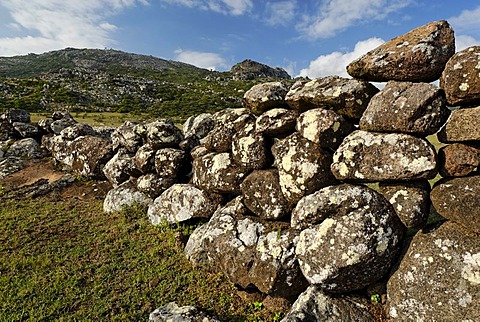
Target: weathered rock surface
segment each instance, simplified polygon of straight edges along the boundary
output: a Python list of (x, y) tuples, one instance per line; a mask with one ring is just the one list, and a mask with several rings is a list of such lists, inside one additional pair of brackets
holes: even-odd
[(285, 98), (286, 101), (291, 108), (302, 112), (311, 109), (317, 108), (330, 109), (347, 118), (359, 119), (367, 107), (370, 100), (379, 90), (371, 84), (360, 80), (343, 78), (338, 76), (329, 76), (320, 78), (304, 83), (305, 82), (298, 83), (290, 89)]
[(327, 291), (337, 293), (353, 291), (360, 289), (378, 280), (388, 272), (400, 249), (405, 228), (398, 218), (390, 203), (380, 194), (365, 186), (343, 184), (338, 186), (326, 187), (306, 197), (300, 202), (292, 216), (297, 216), (296, 226), (309, 227), (302, 230), (295, 251), (304, 275), (310, 283), (314, 284)]
[(303, 137), (311, 141), (320, 145), (321, 147), (334, 149), (338, 147), (344, 138), (354, 130), (353, 124), (346, 120), (340, 115), (333, 111), (318, 108), (320, 109), (315, 109), (309, 110), (301, 114), (297, 120), (296, 129)]
[(227, 126), (220, 124), (215, 127), (203, 140), (204, 145), (209, 151), (214, 152), (227, 152), (231, 151), (232, 145), (232, 139), (236, 131), (232, 126)]
[(245, 169), (250, 170), (256, 170), (268, 167), (273, 163), (273, 157), (271, 153), (271, 141), (255, 130), (255, 123), (251, 123), (236, 133), (232, 138), (232, 156), (235, 162)]
[(46, 157), (49, 152), (42, 148), (38, 142), (32, 138), (27, 138), (17, 141), (16, 141), (11, 144), (6, 152), (6, 155), (9, 156), (19, 157), (29, 159)]
[(464, 142), (473, 141), (480, 141), (480, 107), (468, 108), (453, 110), (447, 122), (437, 135), (439, 140), (444, 143)]
[(426, 136), (437, 132), (447, 119), (450, 112), (446, 106), (445, 93), (433, 84), (389, 81), (383, 90), (376, 94), (371, 100), (360, 121), (360, 129), (366, 131), (411, 133)]
[(403, 224), (408, 228), (412, 228), (419, 229), (424, 227), (427, 222), (430, 210), (430, 198), (429, 200), (430, 186), (428, 181), (422, 181), (418, 182), (412, 182), (396, 184), (383, 183), (379, 185), (379, 191), (392, 205)]
[(105, 176), (111, 184), (115, 187), (128, 180), (129, 179), (134, 167), (132, 161), (133, 155), (126, 150), (125, 148), (121, 148), (105, 165), (102, 170)]
[(240, 192), (240, 184), (247, 174), (248, 174), (246, 170), (235, 164), (232, 155), (229, 153), (210, 153), (200, 158), (196, 158), (193, 162), (193, 172), (192, 183), (205, 190), (220, 193), (227, 193)]
[(454, 143), (441, 148), (438, 153), (439, 171), (443, 177), (456, 177), (465, 176), (479, 170), (480, 162), (480, 147), (473, 146), (459, 143)]
[(272, 149), (279, 172), (280, 184), (283, 193), (288, 202), (293, 205), (305, 195), (336, 182), (329, 168), (332, 159), (330, 152), (322, 148), (317, 144), (306, 139), (297, 133), (288, 137), (275, 143)]
[(458, 52), (449, 59), (442, 74), (440, 81), (440, 87), (445, 91), (448, 102), (451, 106), (476, 104), (480, 103), (480, 50), (480, 46), (473, 46)]
[(119, 186), (110, 190), (105, 197), (103, 206), (104, 212), (108, 213), (122, 210), (124, 207), (133, 205), (134, 204), (139, 204), (147, 206), (154, 202), (150, 197), (143, 193), (137, 190), (135, 186), (131, 181), (127, 181)]
[(480, 321), (480, 245), (478, 237), (462, 229), (454, 223), (446, 222), (438, 228), (429, 232), (420, 231), (415, 235), (398, 268), (388, 282), (387, 289), (388, 300), (387, 304), (389, 313), (392, 321)]
[(149, 173), (154, 171), (154, 167), (156, 150), (148, 143), (138, 148), (132, 160), (133, 164), (138, 171), (144, 174)]
[(458, 223), (466, 228), (466, 229), (480, 234), (480, 175), (467, 177), (450, 179), (439, 182), (432, 190), (430, 195), (433, 205), (439, 214), (443, 217)]
[(26, 123), (30, 123), (30, 114), (28, 111), (20, 109), (9, 109), (1, 115), (0, 119), (6, 120), (8, 123), (12, 124), (16, 122)]
[(94, 136), (97, 134), (95, 130), (89, 125), (84, 123), (76, 123), (64, 129), (59, 133), (63, 138), (64, 138), (68, 140), (73, 140), (81, 136), (87, 136), (85, 135)]
[(29, 123), (15, 122), (12, 125), (14, 129), (18, 132), (21, 137), (26, 138), (38, 138), (40, 137), (42, 133), (41, 129), (37, 126)]
[(215, 126), (222, 125), (233, 128), (237, 130), (241, 128), (246, 124), (244, 123), (252, 120), (253, 116), (249, 110), (245, 108), (228, 108), (219, 111), (214, 114), (213, 118), (215, 122)]
[(61, 118), (63, 119), (54, 120), (54, 121), (50, 123), (50, 129), (55, 135), (59, 135), (63, 130), (77, 123), (73, 118)]
[(183, 222), (193, 218), (209, 218), (215, 212), (218, 203), (210, 199), (204, 191), (189, 184), (174, 184), (160, 195), (148, 209), (148, 216), (153, 225), (158, 225), (164, 222), (170, 224), (174, 224), (178, 222)]
[(154, 157), (155, 169), (158, 174), (163, 177), (177, 178), (189, 171), (187, 156), (185, 152), (181, 150), (172, 148), (165, 148), (157, 151)]
[(13, 125), (9, 123), (6, 119), (0, 119), (0, 141), (7, 141), (7, 140), (16, 138), (18, 136), (18, 132), (14, 129)]
[(123, 147), (129, 151), (129, 152), (134, 153), (143, 145), (143, 141), (141, 136), (136, 130), (138, 123), (134, 123), (129, 121), (126, 121), (113, 132), (111, 136), (114, 149), (118, 149), (119, 147)]
[(155, 198), (159, 196), (166, 190), (172, 186), (177, 181), (173, 178), (169, 177), (162, 177), (157, 174), (153, 173), (150, 173), (143, 175), (138, 178), (136, 184), (137, 189), (142, 192), (151, 197), (151, 198)]
[(6, 177), (24, 168), (24, 160), (18, 157), (14, 157), (10, 157), (0, 158), (0, 179), (4, 179)]
[(175, 302), (171, 302), (153, 311), (149, 316), (149, 322), (220, 322), (215, 318), (214, 318), (192, 306), (187, 306), (179, 307)]
[(215, 126), (215, 122), (212, 115), (208, 113), (203, 113), (198, 115), (189, 117), (183, 125), (183, 132), (185, 138), (196, 135), (200, 139), (204, 138)]
[(391, 80), (421, 82), (432, 82), (440, 77), (445, 66), (450, 57), (455, 53), (455, 44), (454, 33), (447, 21), (440, 21), (432, 22), (420, 27), (416, 28), (405, 34), (392, 39), (367, 53), (351, 63), (347, 67), (347, 72), (353, 77), (370, 81), (382, 82)]
[(259, 171), (255, 171), (245, 178), (241, 185), (243, 200), (248, 209), (258, 216), (267, 219), (276, 220), (286, 217), (289, 213), (290, 208), (286, 200), (283, 195), (280, 185), (278, 171), (276, 170), (261, 170)]
[(271, 137), (276, 137), (281, 138), (292, 134), (295, 129), (296, 121), (299, 112), (284, 108), (274, 108), (267, 111), (258, 117), (256, 121), (256, 128), (257, 132), (267, 135)]
[(338, 321), (347, 322), (354, 322), (361, 321), (363, 322), (376, 321), (369, 311), (365, 300), (351, 296), (333, 296), (325, 294), (318, 288), (314, 286), (309, 286), (307, 290), (300, 295), (293, 305), (291, 309), (280, 322), (300, 322), (315, 321), (334, 322)]
[(150, 123), (146, 124), (146, 135), (147, 141), (154, 149), (169, 148), (173, 148), (178, 147), (178, 144), (184, 139), (182, 131), (176, 127), (172, 121), (167, 119), (158, 119)]
[(276, 296), (291, 297), (297, 295), (306, 288), (306, 281), (302, 276), (295, 258), (294, 249), (298, 237), (296, 232), (288, 227), (288, 224), (261, 221), (258, 217), (246, 216), (247, 210), (242, 202), (241, 197), (237, 197), (224, 207), (216, 211), (209, 222), (196, 229), (187, 243), (185, 250), (188, 258), (196, 265), (209, 265), (213, 268), (221, 271), (227, 275), (233, 283), (237, 284), (244, 288), (254, 285), (262, 292)]
[(244, 95), (243, 102), (244, 107), (248, 108), (253, 114), (259, 115), (273, 108), (280, 108), (287, 105), (285, 101), (285, 97), (289, 89), (286, 83), (280, 82), (269, 82), (267, 83), (263, 83), (252, 86)]
[(367, 182), (388, 181), (402, 181), (416, 179), (432, 179), (437, 174), (436, 153), (432, 145), (426, 140), (406, 134), (391, 133), (387, 134), (369, 132), (358, 130), (347, 136), (334, 154), (331, 169), (335, 177), (340, 180), (354, 180)]

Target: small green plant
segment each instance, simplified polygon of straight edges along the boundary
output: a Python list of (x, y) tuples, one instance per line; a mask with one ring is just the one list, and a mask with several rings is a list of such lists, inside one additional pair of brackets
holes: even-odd
[(261, 311), (264, 307), (263, 303), (258, 301), (254, 301), (252, 304), (253, 310), (256, 311)]
[(274, 316), (273, 317), (273, 321), (275, 322), (280, 321), (283, 317), (284, 316), (283, 312), (276, 312)]
[(379, 294), (372, 294), (370, 298), (372, 303), (375, 304), (379, 304), (381, 300), (381, 298)]

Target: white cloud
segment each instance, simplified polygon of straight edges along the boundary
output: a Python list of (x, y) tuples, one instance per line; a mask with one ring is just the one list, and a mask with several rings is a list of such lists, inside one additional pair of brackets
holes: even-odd
[(478, 7), (472, 10), (466, 10), (462, 11), (460, 15), (456, 17), (452, 17), (448, 19), (449, 22), (452, 26), (455, 31), (461, 31), (476, 32), (476, 33), (480, 32), (480, 5)]
[(362, 55), (384, 43), (384, 40), (377, 38), (369, 38), (369, 39), (357, 42), (353, 51), (345, 53), (339, 52), (333, 52), (329, 54), (320, 56), (310, 62), (309, 67), (301, 70), (299, 76), (312, 78), (316, 78), (325, 76), (336, 75), (345, 77), (349, 77), (346, 71), (346, 66), (354, 60), (358, 58)]
[(358, 0), (354, 1), (336, 0), (323, 0), (321, 5), (316, 9), (317, 13), (313, 15), (304, 15), (302, 21), (297, 25), (297, 29), (302, 33), (304, 37), (315, 39), (332, 37), (337, 33), (346, 29), (359, 21), (370, 20), (380, 20), (384, 19), (391, 13), (399, 10), (409, 5), (413, 0)]
[(285, 0), (287, 1), (273, 2), (267, 2), (265, 11), (267, 15), (265, 22), (269, 25), (273, 26), (278, 25), (287, 25), (294, 17), (296, 13), (297, 0)]
[(178, 49), (174, 52), (175, 54), (175, 60), (183, 62), (199, 67), (211, 70), (225, 70), (227, 67), (225, 59), (218, 54), (214, 53), (206, 52), (202, 52), (187, 50)]
[(185, 6), (191, 8), (198, 8), (204, 10), (209, 10), (220, 13), (225, 14), (236, 15), (234, 16), (242, 15), (252, 10), (253, 6), (252, 0), (161, 0), (162, 2), (175, 5), (180, 5)]
[(456, 35), (455, 38), (456, 46), (456, 50), (457, 52), (469, 47), (474, 46), (480, 46), (480, 41), (470, 36), (466, 35)]
[(101, 48), (111, 46), (114, 42), (111, 37), (111, 33), (115, 31), (117, 27), (107, 22), (107, 18), (125, 8), (136, 5), (137, 3), (148, 4), (147, 0), (84, 0), (80, 1), (74, 0), (0, 0), (0, 6), (3, 10), (7, 10), (14, 22), (5, 28), (13, 28), (19, 36), (0, 38), (0, 56), (7, 56), (25, 54), (31, 52), (38, 53), (68, 47), (78, 47)]

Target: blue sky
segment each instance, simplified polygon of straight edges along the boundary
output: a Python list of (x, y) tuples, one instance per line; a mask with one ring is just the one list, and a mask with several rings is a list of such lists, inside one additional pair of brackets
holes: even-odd
[(346, 76), (345, 67), (349, 62), (385, 41), (429, 22), (442, 19), (448, 20), (456, 32), (457, 50), (473, 45), (480, 45), (480, 2), (476, 0), (449, 1), (445, 0), (292, 0), (270, 1), (240, 0), (0, 0), (0, 56), (23, 55), (29, 53), (38, 53), (70, 47), (81, 48), (109, 48), (187, 62), (200, 67), (222, 71), (247, 58), (270, 65), (284, 68), (293, 76), (303, 76), (316, 77), (335, 74)]

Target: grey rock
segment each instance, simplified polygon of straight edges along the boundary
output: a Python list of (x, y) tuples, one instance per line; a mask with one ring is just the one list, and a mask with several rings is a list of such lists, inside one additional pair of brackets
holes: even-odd
[(62, 132), (61, 131), (77, 123), (74, 119), (60, 119), (58, 120), (54, 120), (54, 121), (50, 123), (50, 129), (54, 134), (58, 135)]
[(337, 296), (333, 297), (324, 293), (318, 288), (314, 286), (309, 286), (307, 290), (300, 295), (293, 305), (291, 309), (280, 322), (303, 322), (314, 321), (335, 322), (339, 321), (346, 322), (355, 322), (359, 321), (366, 322), (370, 321), (372, 322), (376, 321), (369, 311), (366, 301), (352, 296)]
[(236, 132), (233, 126), (228, 126), (220, 124), (215, 127), (202, 141), (204, 145), (209, 151), (214, 152), (227, 152), (231, 151), (233, 137)]
[(12, 124), (16, 122), (25, 123), (30, 123), (30, 114), (28, 111), (19, 109), (9, 109), (0, 117), (5, 120), (9, 123)]
[(267, 111), (258, 117), (256, 121), (256, 131), (263, 134), (273, 137), (282, 138), (291, 134), (294, 132), (297, 118), (298, 116), (298, 112), (290, 109), (282, 108), (274, 108)]
[(137, 190), (135, 186), (131, 181), (127, 181), (117, 187), (110, 190), (107, 194), (104, 200), (103, 207), (105, 213), (120, 211), (125, 207), (135, 204), (139, 204), (147, 206), (154, 202), (148, 195), (147, 195)]
[(48, 153), (49, 152), (42, 148), (38, 142), (32, 138), (27, 138), (17, 141), (13, 142), (9, 147), (6, 154), (8, 156), (12, 156), (25, 158), (30, 159), (47, 157)]
[(24, 163), (26, 161), (22, 158), (10, 156), (11, 157), (0, 158), (0, 180), (5, 178), (10, 175), (24, 168)]
[(275, 220), (281, 219), (289, 215), (290, 208), (287, 201), (284, 197), (280, 185), (278, 171), (276, 170), (263, 170), (259, 171), (255, 171), (245, 178), (241, 185), (241, 188), (244, 202), (248, 209), (258, 216), (266, 219)]
[(439, 214), (443, 217), (459, 224), (469, 230), (480, 234), (480, 175), (449, 179), (438, 182), (431, 191), (430, 196), (433, 205)]
[(136, 152), (134, 157), (132, 159), (133, 164), (138, 171), (144, 174), (154, 171), (154, 167), (156, 150), (148, 143), (139, 148)]
[(419, 231), (412, 240), (398, 268), (389, 280), (387, 286), (387, 308), (392, 321), (480, 321), (480, 245), (478, 236), (462, 229), (461, 227), (452, 222), (446, 222), (433, 231)]
[(175, 302), (171, 302), (153, 311), (149, 316), (149, 322), (220, 322), (216, 318), (212, 317), (205, 313), (192, 306), (187, 306), (179, 307)]
[(300, 135), (324, 148), (330, 148), (334, 149), (338, 147), (344, 138), (354, 130), (353, 124), (346, 120), (342, 116), (331, 110), (328, 110), (317, 108), (302, 113), (297, 120), (296, 129)]
[(212, 115), (208, 113), (202, 113), (202, 114), (191, 116), (187, 119), (183, 125), (183, 129), (184, 137), (187, 137), (195, 135), (200, 139), (204, 138), (215, 126), (215, 122)]
[(188, 162), (187, 155), (184, 151), (178, 149), (168, 148), (157, 150), (154, 160), (156, 172), (163, 177), (177, 178), (176, 177), (184, 176), (190, 171)]
[(41, 132), (40, 128), (36, 125), (30, 124), (31, 123), (14, 122), (12, 125), (15, 130), (19, 133), (22, 138), (36, 138), (40, 136), (42, 132)]
[(432, 22), (420, 27), (414, 29), (405, 34), (392, 39), (372, 50), (351, 63), (347, 67), (347, 71), (352, 77), (371, 81), (382, 82), (391, 80), (421, 82), (431, 82), (439, 78), (448, 60), (455, 52), (455, 42), (454, 33), (447, 21), (442, 20), (440, 21)]
[(306, 139), (297, 133), (275, 143), (272, 149), (279, 172), (280, 184), (283, 194), (290, 204), (293, 205), (305, 195), (313, 192), (325, 186), (332, 184), (335, 180), (329, 168), (332, 160), (331, 153), (321, 147), (317, 144)]
[(366, 182), (389, 181), (402, 181), (416, 179), (430, 179), (434, 178), (437, 172), (436, 152), (432, 145), (426, 140), (406, 134), (392, 133), (386, 134), (362, 131), (358, 130), (346, 137), (334, 154), (331, 169), (336, 178), (340, 180), (354, 180)]
[(125, 121), (122, 125), (117, 128), (111, 135), (112, 142), (115, 150), (121, 147), (126, 148), (129, 152), (134, 153), (143, 145), (143, 140), (141, 135), (136, 131), (136, 127), (138, 123), (134, 123), (129, 121)]
[(67, 111), (54, 111), (51, 117), (52, 118), (54, 122), (55, 121), (64, 119), (65, 120), (73, 120), (73, 118), (69, 112)]
[(112, 141), (112, 136), (113, 132), (117, 129), (115, 127), (107, 126), (94, 126), (93, 129), (96, 134), (95, 135), (100, 137), (109, 141)]
[[(361, 289), (383, 277), (389, 270), (400, 250), (405, 229), (389, 203), (382, 195), (367, 187), (344, 184), (338, 186), (326, 187), (313, 194), (317, 202), (312, 208), (304, 201), (304, 212), (301, 226), (308, 225), (312, 226), (302, 230), (295, 251), (303, 273), (309, 282), (329, 292), (338, 293), (348, 292)], [(320, 220), (326, 214), (327, 218)]]
[(430, 197), (429, 199), (430, 187), (428, 181), (422, 181), (420, 182), (412, 182), (397, 184), (381, 183), (379, 186), (379, 191), (392, 205), (403, 224), (408, 228), (420, 229), (424, 227), (427, 222), (430, 210)]
[(85, 136), (87, 135), (92, 136), (96, 136), (97, 132), (89, 125), (85, 123), (76, 123), (72, 125), (63, 129), (59, 134), (64, 138), (68, 140), (73, 140), (81, 136)]
[(444, 92), (433, 84), (391, 81), (386, 84), (385, 88), (375, 95), (371, 100), (360, 121), (360, 129), (366, 131), (389, 132), (397, 132), (417, 134), (421, 136), (426, 136), (436, 133), (445, 122), (449, 116), (450, 112), (446, 106), (446, 100)]
[(232, 138), (232, 156), (235, 162), (243, 168), (249, 170), (256, 170), (265, 168), (269, 166), (273, 163), (273, 157), (271, 153), (271, 141), (255, 130), (255, 123), (250, 123), (235, 134)]
[(211, 152), (203, 145), (198, 145), (200, 146), (197, 146), (190, 151), (190, 155), (192, 159), (193, 160), (202, 157)]
[(471, 108), (457, 109), (452, 112), (447, 122), (437, 135), (440, 142), (447, 143), (461, 142), (480, 141), (480, 127), (479, 123), (480, 117), (480, 105), (479, 107)]
[(253, 114), (259, 115), (273, 108), (280, 108), (286, 106), (285, 97), (289, 89), (285, 83), (281, 82), (269, 82), (267, 83), (263, 83), (252, 86), (244, 95), (243, 99), (243, 103), (244, 107), (248, 108)]
[(205, 191), (201, 190), (190, 184), (174, 184), (160, 195), (148, 209), (148, 216), (153, 225), (158, 225), (164, 222), (171, 224), (182, 222), (195, 218), (210, 218), (216, 209), (218, 205), (215, 201), (210, 199)]
[(158, 119), (146, 125), (146, 130), (147, 142), (155, 149), (167, 148), (172, 147), (178, 147), (178, 144), (184, 139), (182, 131), (175, 126), (171, 120), (162, 119)]
[(126, 150), (127, 149), (122, 148), (106, 163), (102, 170), (105, 176), (111, 184), (115, 187), (121, 184), (129, 179), (134, 167), (132, 161), (133, 155)]
[(302, 112), (311, 109), (317, 108), (330, 109), (347, 118), (360, 119), (370, 100), (379, 90), (370, 83), (360, 80), (343, 78), (338, 76), (329, 76), (320, 78), (304, 83), (298, 83), (299, 85), (293, 86), (287, 94), (285, 100), (291, 108)]
[(166, 190), (176, 183), (175, 178), (167, 177), (162, 177), (157, 174), (151, 173), (140, 176), (137, 180), (136, 185), (138, 190), (146, 194), (152, 198), (155, 198), (159, 196)]

